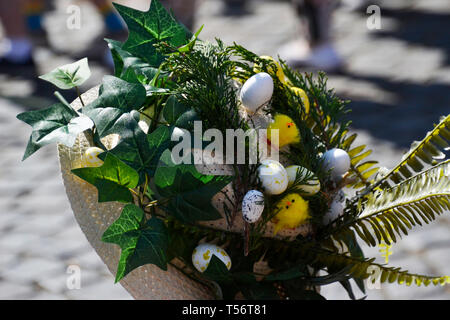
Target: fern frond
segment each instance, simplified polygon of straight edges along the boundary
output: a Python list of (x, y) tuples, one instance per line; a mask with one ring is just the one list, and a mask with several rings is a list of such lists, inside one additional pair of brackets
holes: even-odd
[[(429, 132), (423, 140), (413, 142), (410, 149), (402, 158), (401, 162), (380, 179), (376, 184), (376, 186), (383, 184), (386, 186), (387, 181), (390, 181), (396, 184), (414, 175), (414, 172), (419, 172), (424, 168), (424, 164), (432, 165), (438, 160), (444, 159), (445, 155), (442, 150), (450, 150), (450, 115), (445, 117), (442, 117), (439, 124), (435, 126), (433, 130)], [(374, 187), (371, 188), (373, 191)]]
[(372, 153), (372, 150), (366, 149), (366, 145), (360, 145), (356, 147), (352, 147), (352, 144), (358, 135), (355, 133), (343, 140), (342, 146), (348, 153), (351, 160), (350, 169), (349, 171), (350, 173), (348, 177), (352, 182), (347, 186), (355, 189), (359, 189), (365, 187), (369, 187), (374, 182), (373, 177), (379, 172), (379, 167), (374, 167), (378, 162), (373, 160), (369, 161), (362, 161), (365, 159)]
[(369, 149), (366, 149), (366, 145), (361, 145), (354, 147), (352, 145), (358, 135), (355, 133), (344, 139), (342, 143), (341, 148), (347, 151), (351, 161), (348, 179), (352, 182), (346, 186), (356, 189), (360, 189), (364, 187), (368, 188), (374, 183), (373, 178), (379, 171), (379, 167), (374, 166), (379, 162), (371, 160), (369, 161), (364, 161), (373, 151)]
[[(319, 248), (309, 248), (309, 251), (313, 253), (315, 263), (326, 266), (328, 269), (337, 270), (341, 270), (345, 268), (349, 268), (349, 275), (355, 278), (364, 279), (370, 278), (374, 281), (380, 281), (380, 283), (388, 282), (391, 283), (396, 282), (399, 284), (405, 284), (409, 286), (414, 283), (418, 286), (424, 285), (427, 286), (430, 284), (437, 285), (444, 285), (450, 283), (450, 276), (431, 276), (409, 273), (408, 271), (375, 263), (375, 258), (362, 258), (350, 256), (346, 253), (341, 253)], [(380, 279), (376, 279), (378, 275)]]
[(353, 228), (361, 239), (373, 247), (383, 241), (387, 244), (396, 241), (396, 236), (408, 235), (408, 230), (418, 224), (429, 223), (446, 210), (450, 210), (450, 160), (447, 160), (390, 188), (368, 194), (364, 204), (360, 203), (362, 210), (358, 216), (346, 221), (341, 221), (331, 233), (332, 238), (339, 241), (349, 228)]

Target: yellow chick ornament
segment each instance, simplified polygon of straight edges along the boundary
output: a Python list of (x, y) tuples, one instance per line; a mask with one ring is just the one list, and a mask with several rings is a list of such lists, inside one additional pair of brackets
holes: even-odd
[(310, 105), (308, 97), (306, 93), (303, 89), (296, 87), (290, 87), (291, 90), (293, 94), (299, 97), (302, 101), (305, 109), (305, 113), (308, 114), (310, 109)]
[[(283, 147), (283, 146), (291, 144), (300, 142), (300, 134), (298, 129), (295, 123), (289, 116), (281, 114), (277, 114), (274, 118), (274, 122), (270, 123), (267, 129), (267, 138), (269, 143), (274, 145), (279, 148)], [(278, 137), (279, 139), (278, 144), (274, 141), (271, 140), (271, 134), (272, 136), (271, 129), (278, 129)]]
[(293, 229), (304, 223), (310, 217), (309, 210), (308, 201), (306, 201), (299, 195), (295, 193), (291, 193), (282, 198), (276, 206), (275, 211), (279, 212), (274, 216), (273, 221), (275, 223), (274, 234), (275, 236), (281, 229)]
[[(266, 60), (274, 63), (276, 67), (276, 71), (271, 67), (270, 66), (268, 71), (270, 75), (275, 76), (284, 84), (287, 85), (288, 83), (282, 68), (278, 61), (276, 61), (273, 57), (269, 56), (260, 56), (260, 59)], [(262, 68), (261, 65), (257, 65), (255, 64), (253, 71), (256, 73), (262, 72)]]

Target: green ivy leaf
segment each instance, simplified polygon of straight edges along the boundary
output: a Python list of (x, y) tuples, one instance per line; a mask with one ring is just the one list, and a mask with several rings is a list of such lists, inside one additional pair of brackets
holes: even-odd
[(131, 271), (145, 264), (154, 264), (163, 270), (167, 270), (167, 260), (166, 253), (169, 240), (166, 226), (162, 220), (154, 217), (145, 222), (145, 214), (143, 210), (133, 204), (129, 204), (124, 207), (120, 216), (104, 233), (102, 237), (102, 241), (119, 245), (122, 251), (116, 274), (115, 282), (119, 281)]
[(98, 167), (92, 167), (73, 169), (72, 172), (79, 177), (95, 186), (98, 190), (98, 202), (116, 201), (126, 203), (134, 201), (129, 188), (134, 188), (138, 185), (139, 177), (138, 173), (132, 168), (121, 161), (115, 156), (108, 152), (102, 166)]
[(129, 30), (129, 37), (122, 48), (141, 58), (152, 66), (158, 67), (164, 59), (163, 55), (157, 51), (154, 45), (163, 41), (173, 46), (178, 47), (186, 44), (190, 36), (189, 32), (170, 15), (158, 0), (152, 0), (149, 11), (145, 12), (130, 8), (114, 3), (114, 6), (125, 21)]
[(78, 115), (72, 108), (61, 103), (58, 103), (46, 109), (41, 110), (24, 112), (17, 115), (18, 119), (30, 125), (33, 130), (30, 137), (23, 159), (24, 160), (30, 156), (39, 149), (47, 144), (56, 143), (61, 143), (72, 148), (78, 134), (93, 127), (93, 122), (87, 117)]
[(146, 89), (140, 84), (134, 83), (130, 83), (121, 79), (111, 76), (105, 76), (99, 91), (99, 97), (94, 101), (85, 107), (82, 112), (90, 117), (94, 122), (99, 136), (103, 137), (109, 134), (114, 133), (121, 135), (129, 113), (134, 117), (138, 119), (139, 115), (135, 110), (139, 109), (144, 104), (146, 97)]
[(201, 121), (196, 111), (192, 109), (189, 109), (178, 117), (178, 118), (175, 122), (175, 126), (191, 131), (194, 129), (194, 121)]
[(233, 281), (231, 274), (224, 263), (216, 256), (213, 254), (207, 268), (203, 273), (203, 275), (213, 281), (215, 281), (219, 283), (229, 283)]
[(41, 79), (49, 82), (53, 84), (59, 88), (65, 90), (74, 88), (81, 85), (91, 76), (91, 72), (88, 63), (88, 59), (84, 58), (76, 62), (59, 67), (46, 74), (39, 77)]
[(170, 96), (167, 100), (166, 104), (163, 110), (163, 115), (165, 120), (170, 124), (175, 124), (179, 117), (187, 111), (190, 109), (179, 102), (176, 96)]
[(171, 143), (171, 135), (172, 129), (166, 126), (159, 127), (149, 135), (146, 135), (139, 126), (137, 121), (132, 117), (126, 117), (123, 122), (124, 127), (120, 130), (122, 133), (120, 142), (116, 147), (109, 151), (121, 160), (134, 169), (139, 173), (141, 181), (144, 177), (145, 172), (150, 177), (154, 176), (159, 159), (164, 151), (170, 147)]
[(118, 41), (109, 39), (105, 39), (112, 54), (115, 68), (115, 77), (121, 78), (125, 75), (127, 70), (132, 70), (138, 75), (143, 76), (149, 80), (152, 80), (157, 75), (159, 70), (151, 66), (146, 62), (139, 58), (135, 56), (131, 53), (123, 49), (123, 44)]
[(196, 221), (202, 221), (215, 220), (221, 218), (220, 214), (211, 204), (211, 198), (231, 182), (232, 177), (224, 176), (219, 176), (203, 175), (196, 170), (194, 165), (182, 165), (173, 166), (159, 166), (156, 171), (154, 179), (154, 183), (160, 197), (167, 198), (168, 201), (164, 208), (167, 212), (183, 222), (192, 223)]

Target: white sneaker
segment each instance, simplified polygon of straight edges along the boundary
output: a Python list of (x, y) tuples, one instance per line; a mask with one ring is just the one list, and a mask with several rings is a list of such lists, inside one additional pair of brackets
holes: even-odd
[(343, 61), (333, 46), (329, 43), (325, 43), (312, 48), (310, 48), (306, 41), (295, 41), (290, 43), (289, 43), (279, 49), (280, 57), (286, 61), (286, 63), (292, 67), (308, 67), (317, 70), (321, 70), (327, 72), (331, 72), (339, 70), (343, 65)]

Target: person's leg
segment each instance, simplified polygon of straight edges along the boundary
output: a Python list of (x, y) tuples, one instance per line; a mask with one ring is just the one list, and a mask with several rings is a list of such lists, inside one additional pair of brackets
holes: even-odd
[(331, 41), (330, 33), (331, 27), (331, 18), (334, 6), (332, 2), (328, 0), (293, 0), (294, 6), (298, 14), (304, 22), (306, 32), (306, 36), (308, 41), (312, 47), (326, 43)]
[(19, 64), (28, 63), (31, 61), (32, 45), (27, 33), (27, 30), (24, 17), (22, 13), (22, 9), (24, 4), (24, 0), (18, 0), (12, 1), (4, 0), (0, 0), (0, 19), (4, 28), (6, 37), (2, 42), (2, 52), (0, 53), (1, 59), (5, 60), (11, 63)]
[(227, 15), (239, 15), (246, 14), (247, 12), (247, 7), (248, 1), (246, 0), (222, 0), (224, 4), (224, 14)]
[(342, 67), (342, 60), (334, 48), (331, 34), (332, 14), (336, 6), (336, 0), (293, 0), (293, 4), (302, 22), (304, 32), (305, 31), (304, 40), (300, 39), (287, 45), (280, 50), (280, 54), (285, 56), (286, 61), (294, 66), (308, 66), (327, 71), (333, 71)]

